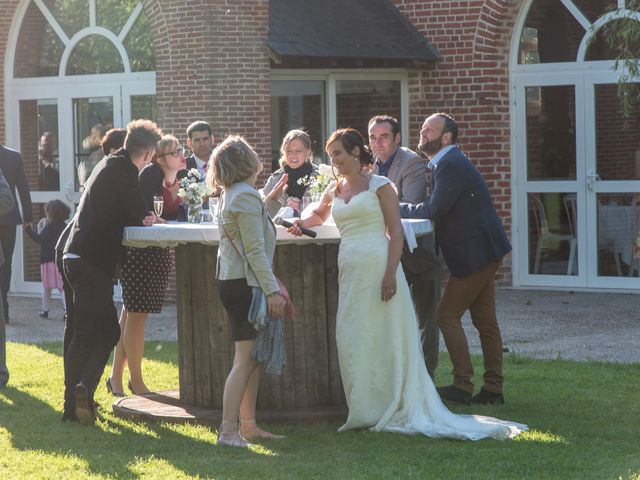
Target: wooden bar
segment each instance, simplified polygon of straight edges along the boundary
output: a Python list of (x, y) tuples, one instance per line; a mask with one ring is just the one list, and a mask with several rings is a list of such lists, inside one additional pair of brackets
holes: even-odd
[[(277, 247), (276, 270), (290, 292), (298, 314), (296, 320), (285, 322), (285, 333), (288, 361), (282, 376), (262, 375), (257, 408), (269, 410), (289, 410), (322, 407), (332, 406), (344, 408), (342, 385), (331, 371), (337, 364), (337, 353), (335, 345), (335, 309), (329, 306), (337, 300), (337, 292), (330, 293), (332, 300), (327, 300), (327, 293), (337, 289), (336, 247), (330, 244), (282, 245)], [(232, 365), (234, 351), (228, 321), (218, 297), (215, 267), (216, 246), (190, 243), (176, 247), (176, 278), (178, 298), (179, 365), (180, 375), (180, 398), (191, 405), (217, 409), (221, 408), (224, 383)], [(332, 265), (329, 271), (325, 268), (328, 263)]]
[[(274, 263), (276, 272), (287, 288), (296, 307), (297, 319), (285, 322), (285, 340), (288, 362), (281, 376), (263, 375), (258, 395), (258, 410), (276, 412), (279, 418), (322, 417), (333, 414), (342, 415), (346, 410), (335, 338), (338, 300), (338, 270), (337, 263), (339, 235), (335, 226), (324, 225), (317, 228), (318, 238), (312, 240), (293, 237), (282, 228), (278, 227), (278, 241)], [(216, 226), (209, 224), (164, 224), (152, 227), (130, 227), (125, 230), (124, 245), (142, 248), (149, 246), (175, 246), (178, 330), (179, 401), (185, 408), (186, 416), (192, 407), (218, 411), (222, 406), (224, 383), (233, 363), (234, 345), (231, 339), (229, 321), (218, 297), (218, 283), (215, 277), (216, 261), (219, 232)], [(415, 234), (419, 236), (432, 231), (429, 221), (411, 221)]]

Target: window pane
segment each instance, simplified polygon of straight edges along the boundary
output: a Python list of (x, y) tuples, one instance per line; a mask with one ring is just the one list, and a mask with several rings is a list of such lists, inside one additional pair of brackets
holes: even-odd
[(618, 4), (617, 0), (572, 0), (572, 3), (576, 5), (583, 15), (592, 23), (596, 21), (600, 17), (612, 9), (616, 9)]
[[(585, 59), (589, 61), (606, 60), (614, 60), (618, 57), (618, 52), (608, 46), (605, 40), (605, 31), (609, 29), (619, 30), (628, 29), (629, 24), (637, 25), (637, 20), (633, 19), (623, 19), (621, 20), (615, 20), (608, 23), (596, 33), (596, 37), (592, 39), (585, 56)], [(640, 46), (637, 41), (629, 45), (629, 50), (638, 53)]]
[(156, 119), (156, 99), (155, 95), (140, 95), (136, 96), (131, 96), (131, 119), (147, 119), (155, 121)]
[(529, 193), (528, 198), (529, 226), (529, 274), (560, 275), (578, 275), (578, 265), (577, 222), (576, 193)]
[(89, 26), (89, 0), (44, 0), (44, 3), (65, 32), (68, 37), (70, 38), (82, 29)]
[(153, 44), (153, 39), (150, 27), (146, 17), (141, 13), (124, 41), (124, 45), (129, 57), (131, 65), (131, 71), (135, 72), (144, 71), (155, 71), (155, 60)]
[(576, 60), (578, 48), (585, 33), (584, 29), (559, 0), (538, 0), (532, 4), (527, 16), (520, 42), (519, 63), (548, 63), (572, 61)]
[(623, 277), (628, 276), (637, 276), (640, 268), (640, 239), (638, 222), (640, 218), (640, 196), (636, 193), (607, 193), (598, 195), (598, 275)]
[(138, 0), (96, 0), (96, 7), (97, 25), (105, 28), (113, 32), (117, 35), (126, 23), (129, 17), (136, 6), (139, 3)]
[(58, 127), (58, 114), (57, 99), (50, 100), (21, 100), (19, 105), (20, 111), (20, 148), (23, 159), (27, 181), (31, 191), (59, 191)]
[(39, 9), (34, 3), (30, 3), (20, 28), (14, 62), (14, 76), (18, 78), (52, 76), (59, 76), (59, 65), (64, 49), (63, 43), (55, 33)]
[(108, 73), (116, 73), (124, 71), (122, 60), (119, 53), (116, 48), (109, 40), (104, 37), (96, 35), (92, 35), (81, 40), (76, 46), (70, 56), (66, 73), (69, 75), (78, 75)]
[(73, 99), (74, 129), (74, 156), (77, 175), (76, 188), (84, 186), (95, 165), (102, 159), (103, 155), (100, 143), (106, 131), (113, 127), (113, 99), (109, 97), (98, 97), (94, 98)]
[(575, 106), (574, 85), (562, 86), (526, 87), (527, 110), (527, 168), (529, 180), (563, 180), (576, 178)]
[(368, 123), (369, 119), (377, 114), (387, 114), (401, 120), (401, 82), (396, 80), (338, 80), (336, 84), (336, 98), (337, 124), (338, 128), (350, 127), (359, 131), (367, 139)]
[(640, 142), (638, 136), (638, 132), (640, 128), (640, 112), (638, 108), (634, 108), (630, 117), (626, 119), (622, 116), (620, 99), (617, 95), (617, 86), (613, 84), (595, 85), (595, 106), (596, 110), (595, 121), (597, 168), (597, 172), (602, 180), (640, 180)]
[(285, 81), (273, 81), (271, 89), (271, 107), (272, 169), (279, 168), (278, 161), (280, 157), (279, 151), (281, 142), (287, 132), (292, 129), (302, 128), (311, 136), (313, 155), (316, 160), (324, 157), (324, 142), (326, 138), (325, 93), (325, 82), (312, 80), (308, 81)]

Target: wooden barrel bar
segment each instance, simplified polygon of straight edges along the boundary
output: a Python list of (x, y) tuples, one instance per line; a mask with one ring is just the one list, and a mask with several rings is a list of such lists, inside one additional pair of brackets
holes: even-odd
[[(345, 400), (340, 375), (335, 337), (338, 279), (337, 259), (338, 245), (334, 243), (319, 244), (278, 244), (274, 261), (276, 273), (288, 288), (297, 312), (296, 319), (285, 323), (285, 342), (287, 354), (287, 364), (281, 376), (262, 375), (258, 397), (258, 408), (268, 410), (289, 410), (333, 406), (344, 408)], [(180, 398), (186, 404), (211, 408), (221, 408), (225, 380), (232, 366), (234, 351), (228, 319), (219, 299), (215, 274), (217, 246), (194, 243), (187, 243), (176, 247), (176, 265)]]

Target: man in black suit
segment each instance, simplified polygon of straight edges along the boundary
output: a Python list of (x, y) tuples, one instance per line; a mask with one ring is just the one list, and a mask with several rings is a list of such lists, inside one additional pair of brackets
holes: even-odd
[(64, 420), (76, 420), (86, 424), (96, 422), (93, 407), (93, 394), (103, 372), (110, 353), (121, 335), (113, 297), (113, 280), (122, 252), (122, 238), (125, 225), (151, 225), (155, 217), (147, 211), (147, 206), (138, 187), (138, 173), (152, 158), (162, 134), (156, 124), (148, 120), (135, 120), (128, 125), (124, 148), (101, 160), (96, 166), (85, 188), (64, 249), (63, 262), (66, 276), (73, 290), (73, 334), (64, 358), (65, 383)]
[[(495, 310), (495, 276), (504, 256), (512, 250), (492, 201), (488, 187), (479, 171), (456, 146), (458, 128), (453, 118), (444, 113), (436, 113), (426, 119), (421, 129), (419, 149), (430, 159), (428, 166), (432, 172), (432, 194), (429, 200), (418, 205), (401, 204), (402, 217), (427, 218), (435, 221), (436, 249), (441, 248), (444, 259), (450, 271), (449, 279), (437, 313), (438, 322), (453, 365), (454, 384), (437, 389), (442, 399), (460, 403), (503, 404), (502, 341)], [(479, 393), (473, 397), (473, 370), (466, 338), (461, 323), (461, 317), (468, 308), (473, 324), (479, 332), (484, 361), (484, 384)]]
[[(0, 245), (4, 254), (5, 261), (0, 268), (0, 292), (4, 307), (5, 322), (9, 324), (9, 306), (7, 300), (7, 296), (10, 286), (12, 270), (12, 260), (16, 237), (16, 226), (24, 222), (16, 203), (12, 209), (0, 217)], [(32, 222), (32, 206), (29, 188), (26, 179), (22, 159), (19, 153), (0, 144), (0, 168), (11, 190), (15, 202), (17, 189), (20, 199), (25, 225)]]
[[(6, 363), (6, 327), (4, 319), (4, 309), (0, 309), (0, 389), (5, 388), (6, 385), (9, 379), (9, 372)], [(0, 171), (0, 214), (3, 214), (15, 207), (15, 203), (11, 189)], [(0, 266), (4, 261), (4, 255), (0, 246)]]
[(187, 129), (187, 146), (192, 151), (192, 155), (187, 158), (186, 168), (189, 169), (195, 168), (199, 170), (201, 180), (204, 181), (206, 169), (210, 155), (213, 149), (214, 142), (214, 138), (210, 124), (204, 121), (194, 121)]
[[(418, 318), (425, 364), (429, 375), (433, 378), (437, 366), (439, 350), (439, 332), (436, 315), (436, 308), (440, 300), (442, 271), (441, 262), (435, 252), (433, 235), (418, 237), (418, 247), (409, 253), (406, 242), (402, 258), (403, 271), (410, 287)], [(401, 141), (400, 124), (396, 118), (386, 115), (377, 115), (370, 119), (368, 126), (369, 144), (376, 160), (375, 173), (389, 178), (395, 185), (400, 202), (417, 204), (425, 201), (427, 192), (426, 179), (426, 167), (424, 159), (410, 149), (400, 146)]]

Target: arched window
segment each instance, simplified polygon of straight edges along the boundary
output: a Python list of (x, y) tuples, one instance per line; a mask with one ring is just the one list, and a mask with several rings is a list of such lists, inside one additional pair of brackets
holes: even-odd
[(602, 27), (609, 22), (618, 22), (622, 17), (640, 20), (638, 12), (626, 10), (624, 0), (537, 0), (532, 3), (527, 15), (520, 39), (519, 64), (537, 64), (580, 61), (611, 60), (617, 56), (607, 46), (602, 34)]
[(153, 71), (155, 67), (152, 37), (148, 21), (142, 13), (142, 4), (136, 0), (44, 0), (30, 2), (20, 28), (14, 64), (14, 77), (18, 78), (127, 72)]

